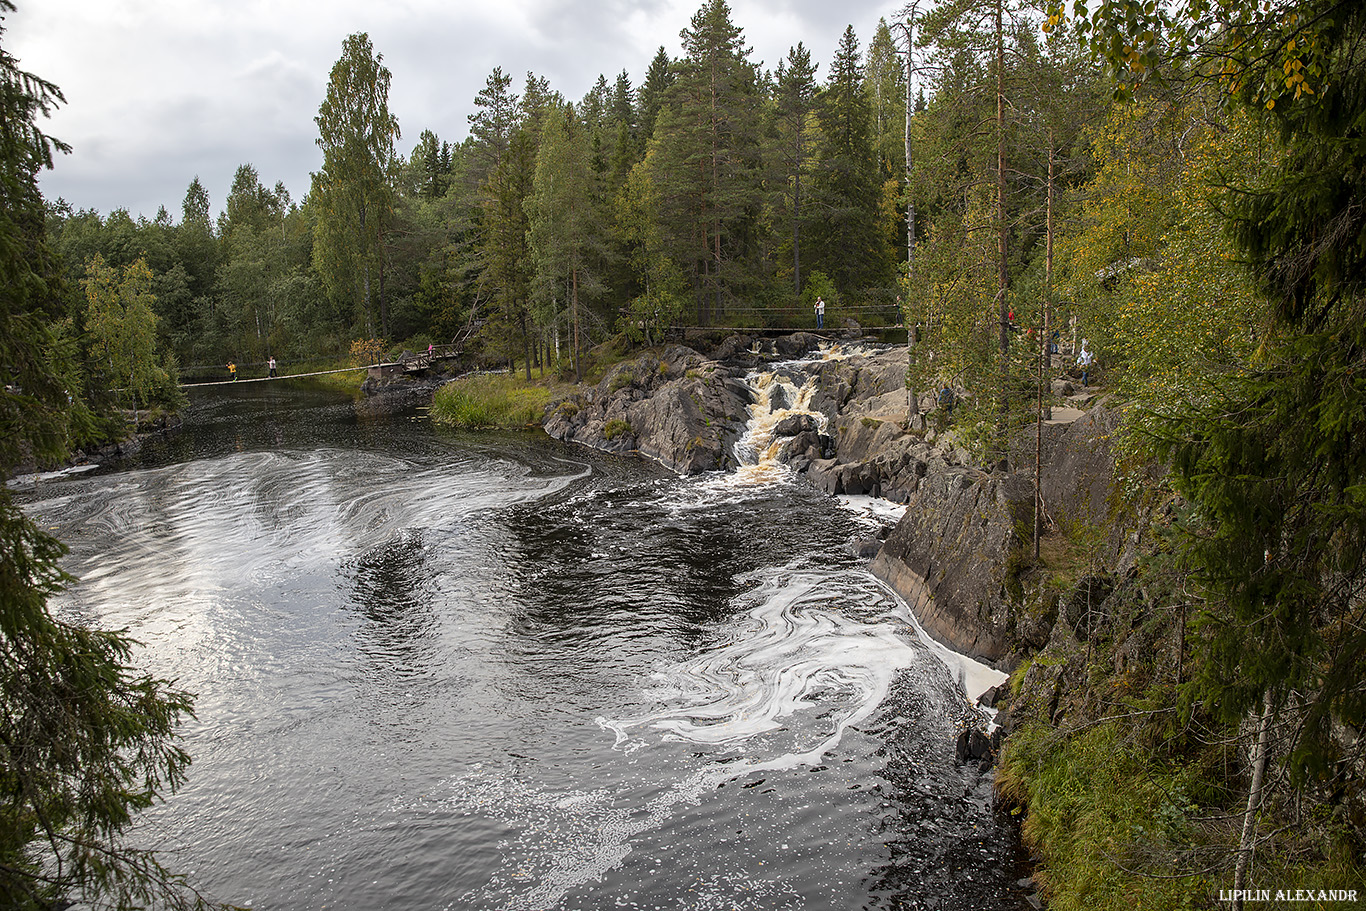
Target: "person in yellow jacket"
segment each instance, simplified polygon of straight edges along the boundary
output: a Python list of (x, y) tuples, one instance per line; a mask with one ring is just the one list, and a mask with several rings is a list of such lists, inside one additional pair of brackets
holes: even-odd
[(237, 381), (238, 377), (236, 364), (229, 360), (227, 367), (232, 381)]

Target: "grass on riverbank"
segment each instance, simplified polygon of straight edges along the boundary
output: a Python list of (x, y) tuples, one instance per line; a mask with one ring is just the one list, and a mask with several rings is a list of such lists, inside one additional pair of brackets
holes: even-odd
[(505, 375), (478, 375), (462, 377), (444, 386), (435, 394), (430, 414), (432, 420), (443, 425), (470, 428), (522, 429), (530, 425), (539, 425), (552, 396), (550, 390), (544, 386), (528, 384), (514, 377)]

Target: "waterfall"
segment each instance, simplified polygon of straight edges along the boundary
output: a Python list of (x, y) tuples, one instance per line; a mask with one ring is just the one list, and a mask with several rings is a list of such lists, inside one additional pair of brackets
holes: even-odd
[[(808, 415), (813, 419), (819, 432), (826, 432), (827, 417), (811, 408), (811, 401), (818, 385), (818, 376), (804, 376), (790, 368), (748, 375), (746, 382), (754, 392), (755, 400), (749, 407), (750, 418), (745, 432), (735, 445), (734, 451), (738, 466), (734, 481), (741, 485), (758, 485), (772, 483), (788, 478), (792, 471), (779, 460), (785, 438), (774, 432), (783, 421), (793, 416)], [(792, 377), (793, 372), (802, 380), (800, 387)]]

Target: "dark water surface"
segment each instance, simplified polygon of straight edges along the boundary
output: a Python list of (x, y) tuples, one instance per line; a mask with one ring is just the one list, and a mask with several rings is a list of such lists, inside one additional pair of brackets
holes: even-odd
[(918, 634), (904, 604), (877, 582), (847, 544), (870, 533), (860, 517), (795, 482), (748, 484), (731, 474), (681, 479), (657, 467), (521, 435), (472, 435), (435, 430), (421, 414), (365, 419), (351, 402), (278, 384), (196, 390), (184, 431), (122, 471), (41, 483), (18, 494), (26, 509), (73, 548), (67, 567), (81, 579), (58, 609), (101, 625), (126, 628), (143, 643), (140, 664), (198, 693), (197, 716), (184, 731), (194, 761), (186, 787), (147, 815), (137, 835), (217, 899), (264, 909), (697, 909), (1020, 908), (1013, 835), (991, 809), (989, 782), (953, 763), (953, 737), (969, 706), (945, 664)]

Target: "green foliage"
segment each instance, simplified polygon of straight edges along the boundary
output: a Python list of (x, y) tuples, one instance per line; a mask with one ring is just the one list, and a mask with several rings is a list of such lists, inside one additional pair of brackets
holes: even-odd
[[(811, 189), (820, 165), (821, 143), (820, 123), (816, 115), (817, 103), (816, 65), (812, 63), (809, 50), (800, 41), (778, 65), (774, 75), (775, 85), (767, 149), (773, 179), (769, 181), (769, 219), (780, 233), (776, 253), (779, 259), (778, 276), (790, 275), (794, 292), (800, 293), (804, 290), (803, 237), (808, 237), (814, 222)], [(809, 238), (807, 260), (811, 259)]]
[(872, 124), (856, 36), (851, 26), (845, 30), (832, 64), (830, 79), (819, 97), (818, 113), (824, 142), (814, 184), (821, 216), (813, 225), (816, 255), (812, 257), (840, 292), (847, 294), (889, 282), (893, 258), (887, 232), (883, 230), (878, 218), (882, 181), (873, 152)]
[(1213, 381), (1205, 398), (1167, 426), (1157, 426), (1159, 451), (1172, 458), (1174, 486), (1197, 508), (1186, 519), (1186, 553), (1195, 576), (1210, 594), (1209, 609), (1201, 616), (1202, 646), (1207, 655), (1197, 690), (1228, 719), (1240, 719), (1269, 693), (1275, 705), (1300, 719), (1290, 767), (1299, 775), (1322, 772), (1336, 761), (1342, 749), (1332, 734), (1335, 717), (1356, 725), (1366, 719), (1366, 688), (1358, 669), (1366, 644), (1358, 592), (1366, 577), (1366, 501), (1361, 480), (1366, 474), (1366, 334), (1359, 309), (1339, 330), (1278, 337), (1267, 343), (1254, 369)]
[(832, 280), (823, 272), (818, 269), (809, 273), (800, 297), (800, 304), (803, 311), (814, 312), (815, 301), (819, 298), (825, 301), (827, 308), (827, 318), (830, 318), (830, 310), (839, 304), (839, 294)]
[(197, 907), (203, 902), (159, 865), (153, 853), (121, 846), (117, 838), (138, 812), (183, 782), (189, 758), (177, 744), (176, 731), (181, 720), (191, 714), (192, 697), (169, 682), (139, 673), (130, 664), (133, 643), (122, 635), (58, 622), (47, 611), (46, 601), (70, 580), (56, 567), (65, 548), (31, 524), (6, 493), (0, 495), (0, 701), (0, 740), (5, 760), (0, 766), (0, 896), (6, 907), (40, 909), (78, 896), (98, 908), (131, 907), (154, 903), (167, 908)]
[(945, 382), (964, 389), (976, 400), (991, 400), (997, 381), (997, 342), (999, 321), (995, 308), (990, 240), (981, 233), (969, 233), (956, 220), (944, 219), (929, 235), (917, 254), (917, 270), (905, 280), (905, 297), (909, 302), (908, 317), (916, 323), (918, 339), (912, 350), (908, 370), (908, 382), (915, 391), (937, 389)]
[(527, 204), (534, 187), (534, 164), (537, 154), (537, 136), (529, 123), (519, 123), (507, 139), (507, 145), (479, 193), (483, 228), (480, 240), (480, 250), (484, 263), (481, 279), (492, 301), (483, 333), (486, 349), (511, 362), (520, 354), (525, 362), (527, 379), (530, 375), (530, 305), (534, 275), (530, 241), (530, 224)]
[(126, 391), (131, 408), (146, 407), (158, 403), (174, 405), (184, 401), (177, 387), (178, 379), (160, 358), (157, 351), (156, 316), (153, 311), (154, 297), (151, 292), (152, 273), (142, 258), (121, 269), (112, 268), (98, 255), (88, 263), (83, 283), (86, 298), (85, 327), (89, 337), (94, 373), (103, 374), (105, 387), (112, 387), (120, 396)]
[(544, 327), (554, 326), (562, 310), (567, 310), (575, 344), (574, 359), (577, 366), (582, 335), (580, 305), (603, 294), (604, 288), (597, 266), (603, 261), (607, 242), (605, 219), (598, 202), (597, 179), (590, 162), (589, 134), (575, 118), (573, 108), (554, 105), (545, 112), (532, 189), (524, 204), (529, 222), (529, 244), (535, 271), (532, 285), (536, 322)]
[(542, 387), (526, 385), (509, 376), (481, 375), (460, 378), (440, 388), (435, 395), (431, 411), (432, 420), (444, 425), (467, 428), (520, 429), (540, 423), (550, 399), (550, 392)]
[(1117, 384), (1143, 402), (1169, 400), (1175, 395), (1193, 395), (1207, 373), (1245, 362), (1257, 343), (1264, 305), (1225, 228), (1225, 212), (1238, 194), (1222, 186), (1235, 175), (1246, 181), (1275, 167), (1276, 156), (1262, 151), (1267, 139), (1265, 131), (1234, 110), (1211, 120), (1204, 102), (1176, 106), (1159, 97), (1112, 107), (1104, 127), (1093, 135), (1094, 154), (1103, 164), (1089, 184), (1080, 228), (1059, 239), (1059, 284), (1080, 322), (1080, 333), (1106, 354), (1106, 367), (1116, 370)]
[(759, 252), (754, 242), (762, 197), (759, 135), (758, 74), (724, 0), (706, 0), (683, 33), (685, 57), (677, 63), (677, 74), (657, 117), (655, 132), (655, 161), (650, 172), (658, 187), (659, 214), (668, 257), (687, 271), (695, 293), (698, 323), (705, 325), (724, 313), (753, 279), (754, 258)]
[(880, 19), (873, 38), (869, 45), (864, 75), (864, 88), (868, 96), (872, 118), (872, 143), (880, 174), (884, 179), (895, 178), (899, 180), (904, 176), (905, 162), (904, 127), (906, 111), (906, 72), (902, 57), (892, 32), (885, 19)]
[(627, 313), (619, 323), (630, 339), (650, 343), (666, 328), (677, 323), (688, 303), (686, 282), (682, 271), (669, 256), (659, 218), (660, 205), (659, 186), (652, 172), (658, 155), (649, 154), (632, 169), (616, 199), (616, 232), (619, 239), (629, 251), (629, 262), (637, 283), (643, 288), (643, 293), (632, 299)]
[(629, 423), (623, 420), (614, 419), (606, 422), (604, 426), (603, 433), (604, 438), (609, 441), (613, 441), (621, 437), (631, 435), (632, 429)]
[(315, 119), (319, 132), (318, 145), (323, 151), (322, 169), (313, 175), (312, 197), (319, 215), (314, 234), (314, 264), (330, 294), (355, 306), (357, 324), (372, 332), (388, 335), (388, 314), (381, 294), (378, 314), (372, 309), (378, 288), (382, 239), (393, 204), (390, 174), (400, 127), (387, 107), (390, 74), (365, 33), (355, 33), (344, 40), (342, 55), (331, 70), (327, 94)]

